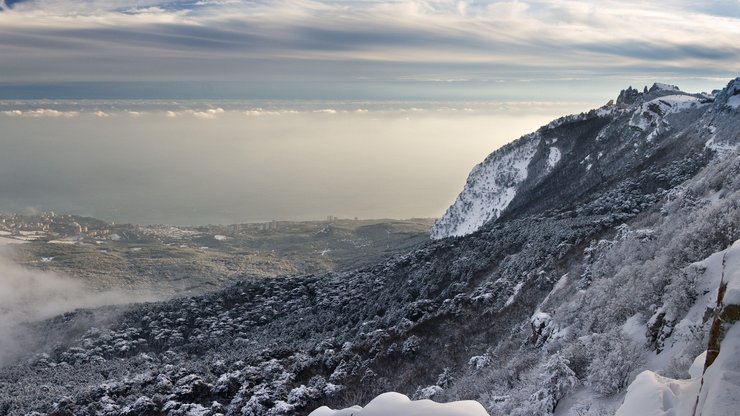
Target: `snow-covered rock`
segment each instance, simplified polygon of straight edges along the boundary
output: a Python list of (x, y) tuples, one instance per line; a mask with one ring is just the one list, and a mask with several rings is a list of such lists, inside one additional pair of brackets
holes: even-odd
[(680, 91), (680, 90), (678, 86), (664, 83), (657, 82), (653, 84), (653, 85), (648, 91), (648, 92), (661, 91)]
[(729, 330), (721, 344), (720, 353), (712, 365), (706, 369), (697, 406), (696, 416), (724, 416), (737, 415), (740, 408), (740, 370), (740, 324), (735, 323)]
[(723, 280), (727, 285), (725, 293), (723, 297), (723, 303), (726, 305), (740, 305), (740, 241), (736, 241), (733, 245), (725, 254), (723, 260)]
[(678, 380), (663, 377), (651, 371), (644, 371), (638, 375), (630, 385), (624, 402), (617, 412), (615, 416), (691, 416), (693, 411), (700, 384), (700, 379)]
[(488, 416), (487, 412), (480, 403), (473, 401), (461, 401), (446, 403), (436, 403), (430, 400), (411, 401), (408, 397), (399, 393), (391, 392), (379, 395), (364, 407), (356, 406), (340, 410), (333, 410), (325, 406), (315, 410), (308, 416), (386, 416), (390, 415), (397, 416)]

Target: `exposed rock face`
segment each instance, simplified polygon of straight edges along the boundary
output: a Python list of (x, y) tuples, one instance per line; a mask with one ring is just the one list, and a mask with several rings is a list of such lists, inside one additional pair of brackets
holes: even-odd
[(638, 90), (631, 87), (631, 86), (626, 89), (621, 91), (617, 99), (617, 105), (631, 105), (639, 98), (640, 94)]

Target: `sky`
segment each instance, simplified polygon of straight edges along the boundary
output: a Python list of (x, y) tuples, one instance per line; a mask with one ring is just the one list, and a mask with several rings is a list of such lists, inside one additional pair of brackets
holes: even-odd
[(51, 209), (121, 222), (193, 224), (324, 218), (328, 215), (367, 218), (439, 217), (453, 201), (473, 166), (497, 148), (559, 116), (593, 109), (616, 97), (622, 88), (668, 82), (692, 93), (720, 88), (740, 73), (740, 0), (610, 1), (550, 0), (518, 1), (120, 0), (0, 0), (0, 211), (36, 212)]
[(324, 99), (551, 100), (596, 99), (628, 84), (649, 83), (660, 78), (691, 90), (704, 90), (740, 74), (740, 0), (598, 1), (560, 0), (510, 1), (393, 1), (355, 0), (348, 1), (276, 0), (94, 0), (74, 2), (59, 0), (0, 1), (0, 98), (159, 98)]

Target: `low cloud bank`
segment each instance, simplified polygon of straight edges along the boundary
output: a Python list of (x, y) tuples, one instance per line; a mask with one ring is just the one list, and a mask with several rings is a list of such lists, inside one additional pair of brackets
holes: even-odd
[(28, 324), (50, 318), (80, 308), (93, 308), (108, 305), (117, 305), (152, 300), (152, 296), (130, 293), (117, 290), (94, 291), (86, 287), (81, 281), (53, 273), (28, 269), (13, 263), (4, 252), (0, 252), (0, 366), (10, 364), (21, 355), (34, 350), (36, 345)]

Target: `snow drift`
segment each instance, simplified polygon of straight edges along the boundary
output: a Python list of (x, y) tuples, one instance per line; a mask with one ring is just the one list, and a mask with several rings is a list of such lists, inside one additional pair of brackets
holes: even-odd
[(379, 395), (364, 407), (356, 406), (340, 410), (333, 410), (325, 406), (314, 411), (308, 416), (385, 416), (389, 415), (400, 416), (489, 416), (480, 403), (473, 401), (461, 401), (446, 403), (436, 403), (430, 400), (411, 401), (408, 397), (399, 393), (389, 392)]

